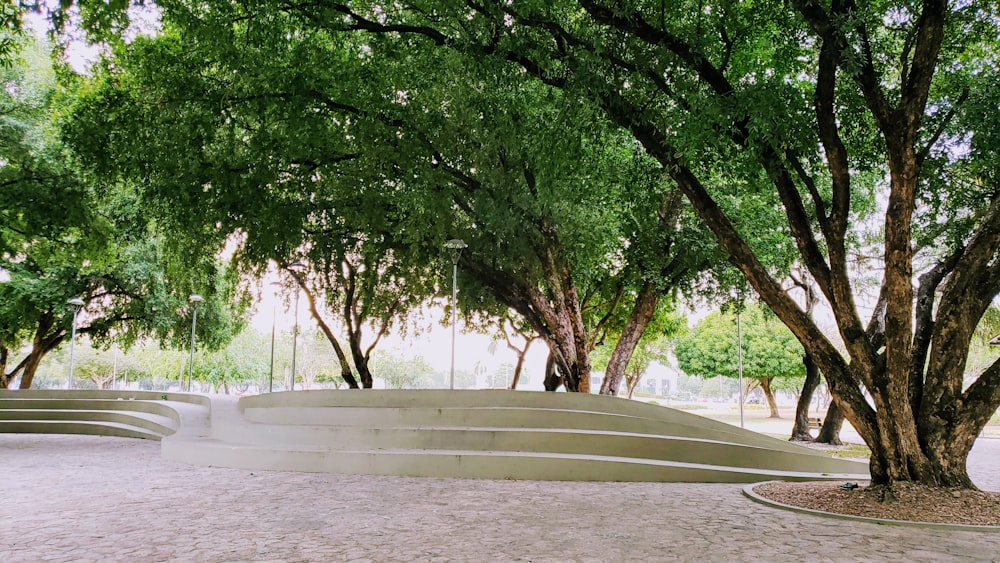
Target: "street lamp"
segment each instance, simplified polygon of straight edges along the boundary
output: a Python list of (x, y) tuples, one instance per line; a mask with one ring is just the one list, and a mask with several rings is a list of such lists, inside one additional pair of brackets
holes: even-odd
[(74, 354), (75, 337), (78, 313), (85, 303), (80, 297), (74, 297), (66, 302), (74, 309), (72, 320), (70, 350), (69, 366), (68, 383), (67, 388), (72, 390), (73, 386)]
[(738, 351), (738, 372), (740, 425), (741, 428), (745, 428), (744, 421), (744, 398), (743, 373), (744, 369), (743, 360), (743, 343), (741, 321), (741, 314), (742, 304), (737, 310), (737, 329)]
[(450, 239), (443, 246), (450, 251), (450, 255), (453, 263), (452, 306), (452, 331), (451, 354), (450, 389), (454, 390), (455, 368), (455, 347), (456, 335), (457, 313), (457, 265), (462, 252), (468, 246), (462, 239)]
[(294, 275), (303, 271), (307, 268), (304, 264), (296, 262), (287, 266), (286, 269), (291, 272), (295, 281), (295, 315), (293, 333), (293, 350), (291, 370), (291, 383), (290, 390), (294, 392), (294, 387), (296, 375), (296, 362), (297, 340), (299, 329), (299, 321), (298, 317), (299, 311), (299, 299), (300, 289), (298, 277)]
[(190, 392), (191, 388), (193, 372), (193, 364), (195, 345), (195, 340), (197, 316), (198, 304), (202, 302), (204, 299), (200, 294), (193, 294), (189, 296), (189, 301), (192, 305), (193, 312), (192, 315), (192, 324), (188, 373), (187, 391)]

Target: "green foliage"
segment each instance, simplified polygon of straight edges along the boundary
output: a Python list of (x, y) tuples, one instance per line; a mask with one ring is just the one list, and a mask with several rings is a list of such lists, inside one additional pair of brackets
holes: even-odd
[[(113, 341), (126, 348), (149, 334), (179, 346), (190, 327), (187, 295), (197, 292), (206, 296), (198, 335), (211, 347), (221, 346), (238, 328), (246, 303), (237, 295), (234, 275), (217, 265), (213, 255), (204, 255), (192, 262), (178, 261), (175, 247), (167, 246), (156, 225), (147, 215), (128, 184), (102, 184), (79, 165), (57, 135), (59, 122), (78, 94), (78, 82), (69, 76), (56, 76), (46, 65), (47, 47), (30, 43), (23, 64), (2, 70), (7, 86), (0, 94), (0, 202), (0, 266), (11, 279), (0, 286), (0, 348), (17, 351), (24, 341), (34, 342), (30, 355), (36, 361), (67, 338), (74, 309), (66, 301), (77, 297), (85, 300), (78, 321), (78, 332), (107, 347)], [(26, 367), (16, 360), (4, 367), (3, 379)], [(22, 381), (30, 384), (31, 372)]]
[(408, 359), (401, 358), (388, 353), (380, 353), (375, 357), (374, 366), (374, 375), (383, 379), (390, 389), (415, 389), (431, 387), (436, 375), (435, 371), (428, 361), (422, 356), (418, 356)]
[[(754, 304), (746, 307), (740, 317), (743, 340), (743, 377), (750, 379), (764, 379), (769, 378), (784, 379), (804, 377), (803, 350), (789, 330), (771, 313), (759, 305)], [(713, 312), (703, 319), (685, 336), (677, 340), (675, 351), (680, 369), (689, 375), (709, 378), (720, 376), (734, 378), (739, 376), (737, 346), (738, 339), (736, 315)]]

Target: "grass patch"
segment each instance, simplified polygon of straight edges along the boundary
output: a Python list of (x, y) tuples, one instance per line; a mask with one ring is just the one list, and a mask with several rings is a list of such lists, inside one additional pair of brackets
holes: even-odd
[(689, 411), (698, 410), (707, 410), (710, 406), (699, 404), (673, 404), (672, 407), (679, 410)]
[(834, 457), (854, 459), (869, 459), (871, 456), (871, 450), (867, 445), (861, 444), (846, 444), (830, 451), (830, 452)]

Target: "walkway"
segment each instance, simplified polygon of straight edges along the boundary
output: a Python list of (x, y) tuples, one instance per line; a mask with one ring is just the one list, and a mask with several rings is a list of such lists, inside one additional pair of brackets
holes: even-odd
[[(0, 434), (0, 463), (5, 477), (0, 494), (0, 559), (6, 563), (49, 561), (180, 561), (203, 562), (256, 561), (750, 561), (1000, 561), (1000, 534), (940, 531), (875, 525), (813, 517), (768, 508), (743, 498), (740, 485), (489, 481), (305, 474), (194, 467), (160, 459), (158, 443), (134, 439), (79, 436)], [(970, 474), (983, 489), (1000, 490), (1000, 440), (981, 440), (970, 459)]]

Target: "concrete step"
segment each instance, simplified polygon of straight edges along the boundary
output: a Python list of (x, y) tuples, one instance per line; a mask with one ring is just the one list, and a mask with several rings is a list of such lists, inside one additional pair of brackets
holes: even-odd
[(705, 418), (685, 413), (668, 419), (643, 417), (625, 414), (552, 408), (482, 407), (467, 408), (457, 407), (339, 407), (304, 407), (244, 408), (243, 413), (248, 421), (273, 425), (308, 426), (335, 426), (367, 428), (418, 427), (424, 426), (439, 427), (554, 429), (610, 431), (634, 434), (681, 436), (686, 438), (716, 440), (822, 457), (828, 457), (819, 452), (780, 440), (727, 425), (723, 429), (703, 426)]
[(85, 434), (136, 438), (160, 441), (165, 436), (145, 428), (119, 422), (78, 420), (72, 420), (21, 419), (17, 420), (0, 420), (0, 433), (66, 434)]
[(114, 422), (145, 429), (151, 432), (162, 436), (174, 433), (177, 427), (177, 423), (174, 419), (161, 415), (143, 412), (131, 411), (62, 409), (33, 409), (0, 409), (0, 420), (36, 420), (69, 421)]
[(859, 474), (840, 474), (779, 470), (766, 470), (609, 456), (592, 456), (538, 452), (513, 452), (401, 449), (359, 450), (354, 451), (319, 448), (261, 446), (229, 443), (212, 440), (176, 441), (166, 438), (162, 444), (164, 457), (198, 465), (237, 467), (245, 469), (423, 477), (535, 480), (747, 483), (768, 480), (862, 479)]
[(714, 465), (745, 465), (757, 468), (854, 473), (866, 471), (864, 464), (817, 454), (812, 450), (803, 447), (798, 451), (775, 450), (758, 446), (679, 436), (578, 429), (422, 426), (416, 427), (301, 426), (245, 424), (214, 425), (212, 436), (217, 440), (240, 444), (281, 447), (290, 446), (339, 450), (369, 449), (374, 450), (404, 449), (518, 452), (523, 451), (636, 458)]

